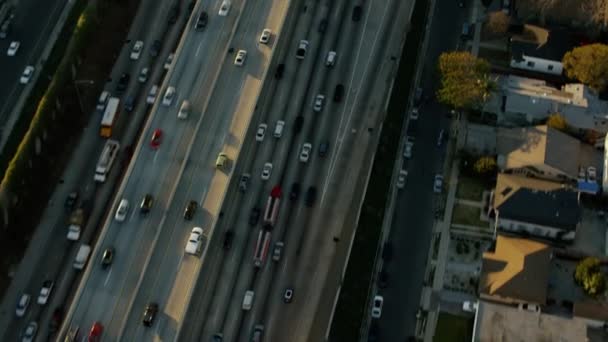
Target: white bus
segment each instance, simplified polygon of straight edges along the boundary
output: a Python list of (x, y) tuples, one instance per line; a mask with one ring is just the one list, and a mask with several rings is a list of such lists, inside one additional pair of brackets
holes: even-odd
[(254, 263), (255, 267), (261, 267), (265, 260), (267, 256), (271, 240), (271, 232), (260, 229), (258, 237), (256, 244), (254, 255)]
[(107, 176), (112, 166), (120, 147), (119, 142), (114, 140), (107, 140), (105, 145), (100, 156), (99, 160), (97, 164), (95, 173), (94, 180), (101, 183), (105, 182)]
[(115, 121), (118, 115), (119, 106), (120, 102), (119, 98), (111, 97), (108, 102), (105, 108), (101, 123), (100, 135), (105, 138), (111, 137), (113, 128), (115, 123)]

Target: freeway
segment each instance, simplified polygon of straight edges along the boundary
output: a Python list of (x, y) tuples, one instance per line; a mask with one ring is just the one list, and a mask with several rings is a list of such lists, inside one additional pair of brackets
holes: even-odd
[[(68, 325), (77, 326), (87, 330), (96, 320), (104, 324), (104, 337), (113, 340), (147, 339), (151, 335), (169, 339), (175, 334), (180, 322), (180, 310), (186, 306), (179, 291), (188, 292), (189, 279), (200, 265), (200, 260), (194, 257), (184, 257), (183, 250), (188, 233), (194, 224), (208, 228), (212, 225), (222, 185), (228, 181), (229, 173), (214, 170), (213, 163), (220, 149), (235, 159), (239, 149), (238, 131), (243, 131), (247, 127), (234, 127), (247, 122), (257, 96), (255, 89), (269, 61), (267, 50), (254, 44), (271, 5), (234, 1), (227, 17), (218, 16), (219, 1), (204, 7), (209, 14), (209, 23), (203, 32), (193, 31), (191, 21), (177, 51), (177, 59), (167, 81), (163, 84), (161, 95), (168, 86), (175, 86), (177, 94), (169, 107), (156, 104), (135, 152), (135, 158), (115, 200), (113, 208), (122, 197), (132, 203), (127, 219), (121, 223), (114, 221), (110, 215), (88, 267)], [(160, 314), (152, 330), (143, 330), (139, 319), (143, 305), (150, 299), (161, 304)], [(227, 54), (234, 42), (249, 49), (249, 57), (242, 69), (232, 65), (234, 54)], [(185, 203), (193, 199), (202, 202), (203, 209), (194, 216), (194, 223), (184, 222), (181, 216)], [(115, 248), (115, 263), (107, 270), (102, 270), (98, 263), (101, 251), (109, 247)], [(190, 115), (185, 121), (176, 119), (178, 108), (184, 99), (189, 99), (193, 105)], [(138, 206), (144, 194), (151, 194), (155, 199), (149, 214), (140, 214)], [(147, 144), (155, 129), (163, 129), (162, 143), (157, 150)], [(237, 115), (229, 131), (233, 112)], [(239, 90), (246, 96), (238, 97)]]
[[(285, 63), (285, 76), (266, 85), (259, 100), (259, 114), (254, 125), (265, 123), (270, 127), (263, 142), (248, 144), (244, 159), (237, 166), (237, 175), (248, 172), (252, 175), (250, 186), (244, 194), (237, 192), (238, 176), (232, 185), (223, 209), (225, 219), (220, 220), (203, 270), (195, 288), (197, 295), (191, 302), (180, 341), (209, 340), (213, 335), (221, 334), (226, 341), (245, 341), (251, 337), (255, 326), (263, 325), (265, 338), (271, 341), (296, 341), (321, 340), (325, 331), (312, 324), (328, 325), (332, 302), (321, 302), (328, 271), (336, 249), (342, 247), (352, 233), (352, 227), (344, 223), (351, 219), (348, 207), (360, 197), (353, 196), (360, 174), (366, 175), (370, 165), (363, 165), (364, 154), (374, 142), (374, 131), (381, 119), (383, 100), (386, 95), (393, 65), (388, 54), (394, 50), (386, 40), (395, 25), (389, 18), (391, 8), (400, 4), (396, 0), (391, 6), (365, 5), (361, 21), (352, 21), (353, 5), (346, 1), (294, 1), (287, 21), (294, 27), (286, 33), (287, 45), (278, 47), (279, 63)], [(248, 221), (252, 207), (264, 209), (265, 201), (272, 188), (278, 184), (283, 188), (283, 198), (277, 223), (272, 229), (272, 242), (285, 242), (282, 259), (276, 263), (267, 258), (261, 269), (255, 268), (252, 261), (260, 224), (250, 225)], [(313, 143), (313, 151), (307, 164), (297, 161), (301, 146), (307, 142)], [(301, 38), (311, 41), (305, 59), (299, 62), (294, 55)], [(241, 310), (246, 290), (254, 290), (253, 308), (249, 311)], [(326, 96), (324, 108), (318, 113), (313, 112), (312, 103), (318, 93)], [(277, 120), (283, 120), (287, 123), (282, 138), (271, 137)], [(265, 162), (273, 162), (273, 170), (269, 181), (259, 180)], [(228, 229), (234, 233), (233, 247), (226, 251), (221, 244)], [(305, 205), (305, 194), (310, 187), (317, 188), (317, 195), (312, 206)], [(336, 84), (345, 84), (346, 92), (342, 101), (335, 101), (333, 97)], [(283, 303), (283, 292), (288, 286), (294, 289), (294, 300), (289, 306)], [(337, 63), (332, 68), (324, 65), (329, 50), (337, 51)], [(287, 200), (293, 183), (300, 184), (301, 193), (298, 200)], [(317, 150), (323, 141), (329, 143), (329, 156), (320, 156)], [(300, 131), (295, 128), (297, 115), (302, 115), (304, 124)], [(326, 32), (319, 29), (322, 18), (327, 18)], [(396, 38), (397, 47), (405, 27), (401, 25)], [(324, 322), (313, 322), (316, 316), (324, 317)], [(334, 296), (337, 283), (329, 290)], [(339, 243), (341, 235), (345, 237), (344, 243)]]
[[(96, 112), (91, 115), (91, 122), (83, 133), (83, 138), (79, 145), (78, 151), (74, 153), (74, 161), (64, 175), (65, 183), (59, 185), (57, 192), (64, 194), (49, 204), (41, 225), (48, 225), (52, 232), (40, 249), (45, 251), (35, 266), (26, 271), (30, 272), (28, 285), (18, 290), (29, 293), (35, 301), (43, 282), (48, 279), (55, 280), (55, 288), (46, 306), (40, 306), (32, 303), (25, 316), (19, 319), (11, 319), (10, 328), (3, 337), (3, 340), (16, 340), (28, 322), (35, 321), (40, 325), (38, 335), (41, 339), (48, 337), (48, 326), (53, 310), (66, 306), (66, 296), (70, 296), (69, 290), (75, 275), (72, 264), (78, 245), (66, 240), (67, 228), (66, 224), (67, 216), (62, 204), (67, 192), (78, 190), (83, 201), (103, 207), (108, 194), (112, 189), (108, 186), (97, 187), (93, 182), (93, 172), (104, 142), (99, 137), (99, 124), (102, 113)], [(129, 35), (151, 41), (156, 37), (164, 34), (164, 27), (158, 26), (153, 30), (146, 19), (153, 17), (160, 21), (163, 20), (168, 3), (161, 5), (149, 0), (144, 0), (133, 22)], [(147, 54), (143, 55), (137, 63), (129, 60), (130, 45), (126, 45), (118, 59), (105, 87), (109, 92), (114, 92), (117, 80), (122, 72), (128, 72), (134, 75), (138, 73), (142, 65), (147, 65), (153, 61)], [(120, 116), (114, 135), (115, 139), (120, 137), (135, 117), (143, 115), (146, 108), (140, 105), (131, 117)], [(144, 85), (137, 82), (131, 82), (123, 97), (137, 96)], [(94, 223), (83, 232), (80, 241), (90, 241), (95, 233)], [(150, 75), (149, 82), (153, 82), (161, 77), (162, 65)], [(14, 314), (14, 300), (11, 304), (10, 312)], [(121, 167), (114, 167), (113, 173), (117, 174)], [(168, 54), (169, 46), (165, 47), (164, 57)], [(74, 174), (74, 177), (65, 177), (69, 174)]]

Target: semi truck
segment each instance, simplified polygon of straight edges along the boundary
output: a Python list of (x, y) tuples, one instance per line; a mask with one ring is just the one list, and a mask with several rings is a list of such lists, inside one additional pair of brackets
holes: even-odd
[(71, 215), (69, 219), (69, 223), (67, 237), (68, 240), (75, 241), (79, 240), (81, 232), (82, 227), (84, 222), (84, 208), (77, 208)]
[(276, 185), (271, 191), (270, 195), (269, 195), (264, 213), (264, 223), (273, 227), (277, 219), (280, 203), (280, 199), (282, 195), (282, 191), (280, 186)]

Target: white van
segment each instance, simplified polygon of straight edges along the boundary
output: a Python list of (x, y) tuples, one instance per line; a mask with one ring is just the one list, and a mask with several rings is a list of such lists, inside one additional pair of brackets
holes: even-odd
[(91, 247), (90, 246), (85, 244), (81, 244), (77, 254), (73, 263), (73, 267), (78, 270), (82, 270), (86, 264), (88, 258), (91, 251)]
[(242, 305), (242, 309), (246, 311), (250, 310), (252, 307), (254, 296), (254, 291), (250, 290), (247, 290), (244, 297)]
[(127, 199), (122, 199), (120, 202), (115, 214), (115, 220), (119, 222), (123, 222), (126, 218), (128, 211), (129, 207), (129, 203)]
[(153, 104), (155, 101), (158, 93), (158, 89), (159, 89), (158, 85), (153, 85), (150, 89), (150, 90), (147, 96), (146, 101), (147, 104)]
[(105, 109), (110, 97), (110, 93), (107, 91), (103, 91), (100, 95), (96, 108), (99, 111), (103, 112)]
[(274, 133), (275, 134), (273, 134), (275, 138), (281, 138), (283, 131), (285, 123), (283, 120), (278, 120), (275, 126)]
[(329, 51), (329, 52), (326, 58), (326, 65), (327, 67), (331, 67), (334, 66), (337, 55), (338, 54), (334, 51)]

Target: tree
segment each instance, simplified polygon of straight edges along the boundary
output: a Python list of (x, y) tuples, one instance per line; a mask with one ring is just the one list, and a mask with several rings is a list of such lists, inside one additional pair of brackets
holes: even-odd
[(559, 113), (554, 113), (549, 116), (546, 123), (549, 127), (556, 129), (563, 132), (567, 132), (569, 126), (564, 116)]
[(510, 18), (504, 11), (498, 10), (500, 11), (489, 12), (488, 19), (486, 25), (488, 31), (494, 34), (501, 35), (507, 33), (510, 23)]
[(605, 288), (606, 280), (600, 269), (600, 259), (593, 257), (584, 258), (576, 267), (575, 272), (575, 279), (576, 283), (583, 287), (586, 293), (590, 295), (595, 296), (603, 292)]
[(575, 48), (571, 51), (566, 53), (562, 61), (567, 77), (574, 78), (596, 90), (601, 91), (605, 89), (608, 83), (608, 46), (603, 44), (596, 43)]
[(450, 52), (442, 53), (439, 59), (439, 69), (441, 76), (441, 86), (437, 93), (438, 100), (457, 109), (477, 107), (483, 103), (488, 97), (493, 87), (493, 83), (489, 80), (489, 74), (490, 66), (488, 62), (474, 56), (468, 52), (462, 52), (456, 51)]
[(492, 173), (496, 170), (497, 165), (496, 161), (493, 157), (487, 156), (483, 156), (479, 158), (478, 158), (475, 163), (473, 167), (476, 173), (477, 173), (481, 175), (485, 174)]
[(606, 16), (606, 12), (607, 0), (581, 0), (580, 5), (580, 10), (584, 13), (590, 24), (604, 24), (608, 18)]

